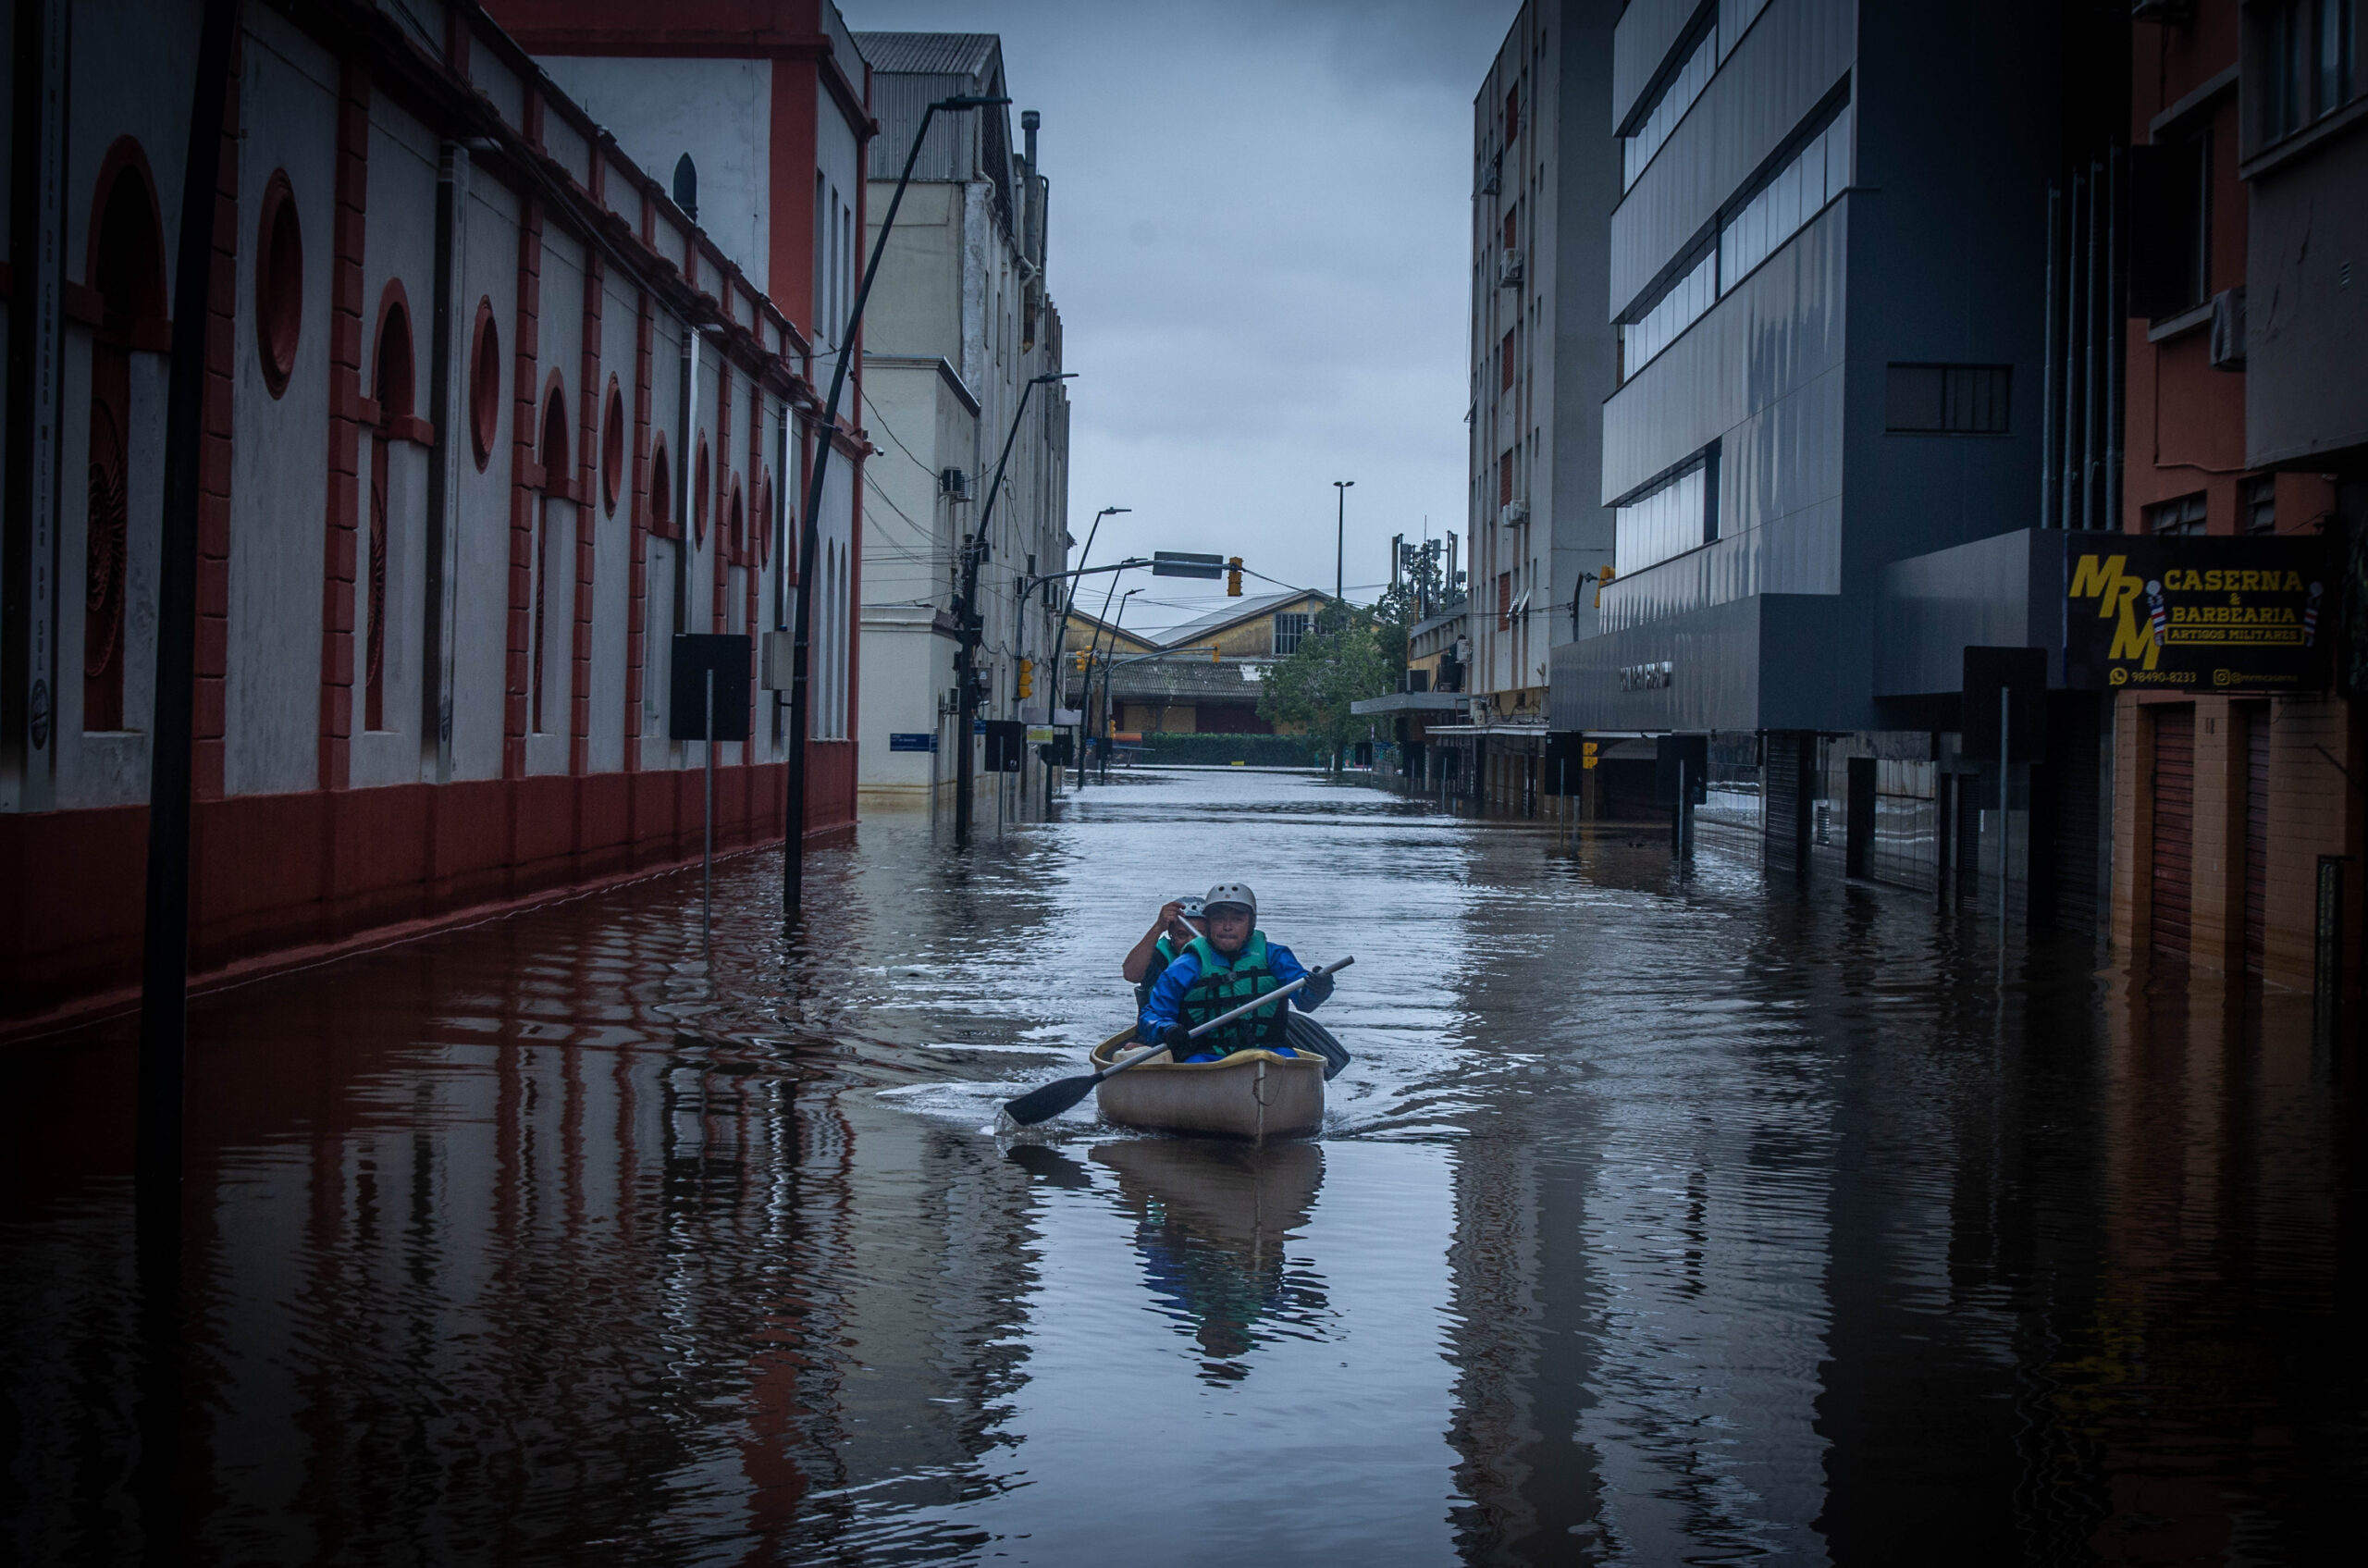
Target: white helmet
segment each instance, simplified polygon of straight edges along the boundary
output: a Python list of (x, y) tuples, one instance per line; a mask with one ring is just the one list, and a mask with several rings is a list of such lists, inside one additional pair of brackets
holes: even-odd
[(1211, 887), (1202, 901), (1203, 908), (1213, 915), (1216, 907), (1222, 905), (1234, 905), (1248, 907), (1252, 919), (1256, 919), (1257, 904), (1254, 894), (1249, 886), (1239, 883), (1227, 882)]

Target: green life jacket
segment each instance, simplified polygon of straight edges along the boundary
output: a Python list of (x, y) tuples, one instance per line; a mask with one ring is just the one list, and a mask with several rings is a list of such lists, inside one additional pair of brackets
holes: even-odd
[(1138, 1017), (1147, 1007), (1150, 995), (1166, 968), (1178, 955), (1168, 937), (1164, 935), (1156, 940), (1153, 952), (1142, 977), (1135, 985)]
[[(1179, 1021), (1190, 1030), (1256, 998), (1276, 991), (1280, 983), (1268, 965), (1267, 945), (1263, 931), (1253, 931), (1241, 951), (1228, 962), (1203, 937), (1196, 939), (1185, 949), (1196, 958), (1200, 972), (1180, 1001)], [(1282, 1044), (1287, 999), (1240, 1018), (1189, 1043), (1186, 1054), (1214, 1051), (1222, 1056), (1247, 1049)]]

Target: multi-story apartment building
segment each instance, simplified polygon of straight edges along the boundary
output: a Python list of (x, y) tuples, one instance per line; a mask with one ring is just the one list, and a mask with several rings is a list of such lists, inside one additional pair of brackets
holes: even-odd
[[(1030, 383), (1061, 371), (1061, 324), (1045, 278), (1048, 185), (1037, 162), (1038, 116), (1023, 113), (1021, 144), (1015, 148), (1006, 107), (941, 113), (931, 121), (867, 308), (864, 422), (880, 453), (866, 473), (865, 586), (860, 620), (868, 697), (862, 732), (861, 789), (867, 801), (924, 806), (955, 788), (957, 743), (973, 747), (977, 792), (1007, 791), (1007, 811), (1026, 811), (1045, 798), (1042, 763), (1030, 747), (1018, 774), (986, 772), (983, 742), (956, 696), (956, 598), (961, 586), (961, 552), (986, 524), (977, 608), (982, 628), (971, 718), (1051, 723), (1057, 678), (1053, 668), (1067, 584), (1044, 578), (1067, 569), (1068, 401), (1062, 382)], [(993, 34), (862, 33), (857, 41), (871, 62), (882, 131), (870, 155), (871, 214), (883, 214), (927, 105), (955, 94), (1007, 96), (1001, 41)], [(990, 520), (987, 493), (1008, 439), (1011, 457)]]
[(1620, 149), (1601, 133), (1612, 86), (1611, 43), (1620, 6), (1611, 0), (1527, 0), (1516, 17), (1474, 101), (1468, 488), (1470, 594), (1463, 663), (1469, 668), (1464, 724), (1430, 723), (1427, 732), (1469, 793), (1511, 805), (1535, 796), (1545, 734), (1549, 648), (1593, 630), (1597, 611), (1593, 586), (1613, 556), (1611, 516), (1601, 501), (1599, 408), (1613, 388), (1614, 336), (1601, 307), (1610, 279), (1603, 227), (1620, 194)]
[[(484, 12), (325, 1), (240, 10), (208, 221), (214, 237), (197, 458), (191, 965), (200, 976), (364, 942), (698, 854), (703, 746), (670, 740), (669, 651), (673, 634), (760, 628), (783, 600), (784, 504), (812, 438), (812, 343), (766, 290), (805, 302), (805, 268), (752, 272)], [(173, 300), (201, 8), (102, 3), (20, 7), (12, 39), (16, 130), (0, 484), (0, 1028), (89, 1004), (136, 978), (157, 692)], [(776, 706), (757, 696), (746, 741), (717, 746), (718, 843), (731, 846), (782, 833), (786, 746)], [(817, 44), (773, 77), (782, 102), (828, 105), (854, 147), (867, 120), (857, 57)], [(810, 828), (852, 821), (852, 756), (816, 756)], [(818, 710), (848, 710), (852, 671), (826, 673)], [(815, 175), (810, 143), (790, 186), (802, 195)]]

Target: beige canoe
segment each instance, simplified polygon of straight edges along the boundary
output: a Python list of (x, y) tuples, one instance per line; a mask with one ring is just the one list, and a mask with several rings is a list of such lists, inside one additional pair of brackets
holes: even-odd
[[(1096, 1092), (1103, 1116), (1113, 1123), (1153, 1130), (1260, 1140), (1307, 1136), (1320, 1130), (1325, 1105), (1324, 1059), (1311, 1055), (1286, 1057), (1261, 1049), (1240, 1052), (1213, 1063), (1173, 1063), (1165, 1054), (1101, 1082)], [(1096, 1046), (1091, 1058), (1095, 1071), (1108, 1067), (1134, 1043), (1135, 1033), (1130, 1027)]]

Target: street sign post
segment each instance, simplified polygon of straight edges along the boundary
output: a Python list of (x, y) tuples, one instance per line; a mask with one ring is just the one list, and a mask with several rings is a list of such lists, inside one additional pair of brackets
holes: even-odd
[[(702, 919), (703, 953), (711, 963), (712, 839), (714, 751), (718, 741), (749, 741), (752, 641), (746, 634), (683, 634), (673, 636), (670, 683), (670, 739), (704, 742), (703, 890)], [(801, 823), (785, 824), (794, 853)]]

